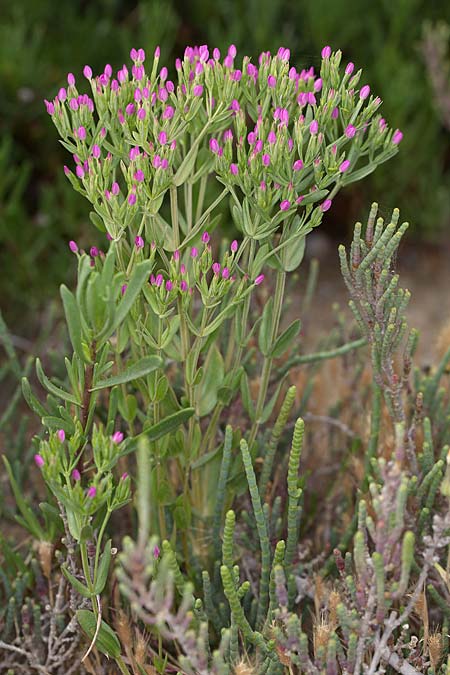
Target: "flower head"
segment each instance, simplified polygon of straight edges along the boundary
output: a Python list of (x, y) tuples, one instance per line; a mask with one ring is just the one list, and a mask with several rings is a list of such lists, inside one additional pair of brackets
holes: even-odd
[(393, 135), (392, 139), (392, 143), (395, 145), (397, 145), (402, 141), (403, 137), (403, 133), (398, 129), (396, 129)]

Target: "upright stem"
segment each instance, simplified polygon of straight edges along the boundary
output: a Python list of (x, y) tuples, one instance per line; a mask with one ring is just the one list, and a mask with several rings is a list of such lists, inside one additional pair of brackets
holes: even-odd
[(177, 190), (177, 186), (170, 186), (170, 199), (171, 215), (172, 225), (174, 236), (174, 243), (175, 249), (178, 249), (180, 241), (179, 232), (179, 222), (178, 209)]
[[(268, 389), (273, 362), (273, 358), (270, 354), (264, 357), (260, 384), (255, 412), (255, 418), (250, 433), (248, 444), (250, 448), (254, 442), (262, 421), (262, 416)], [(285, 286), (286, 274), (284, 271), (278, 271), (277, 274), (272, 320), (271, 339), (272, 346), (277, 337), (280, 323)]]

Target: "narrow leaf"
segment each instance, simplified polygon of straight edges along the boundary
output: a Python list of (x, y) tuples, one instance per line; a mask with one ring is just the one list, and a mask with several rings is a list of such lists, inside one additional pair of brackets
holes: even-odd
[(74, 351), (83, 362), (86, 362), (86, 355), (82, 345), (82, 330), (80, 312), (75, 297), (65, 285), (61, 285), (60, 290), (68, 329), (71, 342)]
[(144, 357), (133, 364), (123, 372), (118, 375), (107, 378), (96, 383), (94, 387), (90, 390), (93, 391), (129, 382), (145, 376), (163, 366), (163, 360), (158, 356), (152, 355)]
[(109, 569), (111, 558), (111, 540), (108, 540), (105, 546), (105, 548), (100, 558), (97, 574), (95, 581), (94, 594), (99, 595), (104, 590), (108, 576)]
[(41, 362), (38, 357), (36, 360), (36, 371), (38, 379), (41, 384), (48, 392), (52, 394), (58, 398), (65, 400), (78, 406), (81, 406), (81, 404), (76, 397), (62, 389), (53, 384), (45, 374), (42, 368)]
[[(120, 643), (116, 634), (110, 626), (102, 619), (95, 643), (98, 650), (107, 656), (115, 659), (119, 657), (121, 653), (121, 648)], [(90, 640), (95, 637), (97, 626), (97, 620), (93, 612), (89, 610), (80, 609), (75, 613), (79, 624)]]
[(93, 595), (89, 589), (73, 575), (69, 571), (64, 565), (61, 568), (64, 575), (69, 582), (78, 593), (84, 597), (91, 598)]

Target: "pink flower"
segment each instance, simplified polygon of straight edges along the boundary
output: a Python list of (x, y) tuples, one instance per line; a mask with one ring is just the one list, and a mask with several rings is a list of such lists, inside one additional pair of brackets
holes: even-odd
[(220, 147), (218, 142), (215, 138), (211, 138), (209, 142), (209, 147), (212, 152), (216, 154), (219, 152), (219, 149)]
[(67, 81), (69, 86), (74, 86), (75, 84), (75, 78), (73, 74), (72, 73), (68, 73), (67, 77)]
[(89, 65), (85, 65), (83, 71), (83, 75), (86, 77), (84, 78), (91, 79), (92, 77), (92, 70)]
[(192, 258), (196, 258), (198, 255), (198, 249), (196, 247), (192, 247), (191, 250), (190, 254)]
[(112, 185), (111, 190), (112, 194), (116, 196), (118, 195), (120, 191), (119, 184), (116, 182), (115, 181)]
[(220, 267), (221, 267), (219, 263), (215, 262), (212, 266), (212, 270), (215, 275), (218, 275), (220, 271)]
[(340, 164), (339, 168), (339, 172), (343, 173), (347, 171), (350, 166), (350, 162), (349, 160), (345, 160)]
[(88, 498), (92, 499), (96, 497), (97, 491), (96, 487), (94, 486), (92, 486), (88, 488), (87, 493)]
[(338, 107), (334, 107), (331, 114), (331, 118), (333, 119), (337, 119), (339, 115), (339, 109)]
[(304, 165), (302, 160), (300, 159), (299, 159), (295, 161), (293, 165), (293, 169), (294, 171), (298, 171), (302, 169)]
[(257, 286), (261, 284), (264, 280), (265, 276), (264, 274), (259, 274), (261, 275), (257, 276), (254, 282), (255, 285)]
[(71, 240), (70, 242), (69, 240), (69, 247), (72, 252), (77, 253), (78, 251), (78, 247), (75, 241)]
[(280, 205), (280, 210), (282, 211), (286, 211), (290, 209), (291, 204), (289, 200), (283, 200)]
[(327, 199), (322, 203), (320, 207), (322, 212), (325, 212), (329, 210), (330, 209), (332, 204), (332, 200), (331, 199)]
[(99, 249), (95, 246), (92, 246), (90, 249), (90, 254), (93, 258), (98, 257), (99, 253)]
[(136, 236), (135, 241), (135, 245), (138, 250), (143, 248), (144, 246), (144, 239), (141, 237), (143, 236)]
[(202, 243), (206, 244), (210, 241), (210, 237), (209, 233), (205, 231), (202, 235), (201, 239)]
[(317, 120), (313, 120), (310, 124), (309, 127), (310, 134), (313, 135), (317, 134), (318, 130), (318, 124)]
[(367, 99), (370, 93), (370, 86), (368, 85), (366, 85), (362, 87), (360, 91), (360, 99), (363, 100)]
[(72, 472), (72, 477), (74, 481), (78, 481), (81, 479), (81, 475), (78, 469), (74, 468)]
[(57, 432), (57, 436), (60, 442), (63, 443), (65, 440), (65, 432), (63, 429), (59, 429)]
[(45, 463), (43, 457), (39, 454), (35, 454), (34, 457), (35, 464), (36, 464), (38, 468), (42, 468), (43, 467)]
[(127, 288), (127, 284), (123, 284), (121, 287), (121, 293), (122, 297), (124, 295)]
[(84, 177), (85, 173), (83, 167), (80, 165), (79, 164), (76, 168), (76, 173), (77, 177), (81, 179)]
[(323, 47), (323, 48), (321, 53), (322, 59), (329, 59), (331, 55), (331, 47), (327, 45), (328, 46)]
[(393, 135), (392, 139), (392, 143), (395, 145), (397, 145), (402, 141), (403, 137), (403, 133), (398, 129), (396, 129)]
[(137, 199), (136, 194), (133, 192), (131, 192), (128, 197), (128, 203), (129, 205), (133, 205), (136, 203)]
[(238, 244), (237, 240), (233, 240), (230, 247), (232, 253), (236, 253), (238, 249)]
[(230, 272), (228, 268), (226, 267), (224, 267), (222, 271), (222, 278), (227, 279), (229, 278), (230, 274)]
[(203, 92), (203, 85), (199, 84), (194, 86), (193, 91), (194, 96), (198, 97), (202, 96)]
[(354, 64), (353, 62), (349, 62), (346, 67), (345, 70), (345, 74), (349, 76), (353, 73), (354, 69)]
[(238, 168), (237, 164), (233, 163), (231, 164), (230, 165), (230, 170), (231, 174), (235, 176), (238, 175)]
[(274, 88), (276, 85), (276, 79), (273, 75), (269, 75), (268, 78), (268, 85), (270, 88)]
[(172, 291), (173, 287), (173, 284), (171, 280), (167, 280), (165, 286), (165, 287), (168, 292)]
[(101, 150), (99, 146), (100, 145), (94, 144), (92, 148), (92, 154), (94, 158), (99, 159), (101, 155)]
[(262, 158), (262, 162), (264, 166), (269, 166), (270, 164), (270, 155), (268, 154), (263, 154)]
[(345, 136), (348, 138), (353, 138), (357, 132), (355, 126), (351, 125), (351, 124), (347, 126), (345, 130)]
[(182, 280), (180, 284), (180, 289), (182, 292), (186, 292), (188, 288), (187, 282), (184, 280)]
[(122, 432), (118, 431), (115, 431), (111, 438), (114, 444), (119, 444), (123, 441), (124, 437), (124, 435)]
[(145, 178), (144, 172), (140, 169), (134, 173), (134, 180), (136, 180), (138, 182), (143, 182)]

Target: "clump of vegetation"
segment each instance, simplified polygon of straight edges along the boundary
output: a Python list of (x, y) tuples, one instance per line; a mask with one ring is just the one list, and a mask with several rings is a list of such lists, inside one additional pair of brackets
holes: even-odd
[[(68, 242), (79, 266), (76, 289), (60, 288), (71, 348), (56, 378), (36, 359), (36, 377), (48, 397), (41, 401), (29, 381), (29, 363), (21, 384), (24, 398), (42, 422), (42, 432), (33, 439), (34, 478), (40, 492), (39, 509), (23, 492), (16, 466), (4, 461), (17, 508), (16, 520), (32, 541), (22, 552), (2, 537), (1, 665), (7, 672), (104, 672), (141, 673), (319, 673), (438, 672), (447, 659), (449, 576), (449, 396), (442, 384), (450, 349), (434, 372), (424, 375), (412, 365), (418, 337), (404, 319), (410, 293), (400, 288), (393, 264), (407, 224), (400, 225), (397, 210), (386, 224), (373, 204), (365, 230), (357, 223), (350, 251), (338, 250), (355, 323), (339, 313), (337, 330), (313, 353), (303, 354), (299, 318), (285, 322), (286, 281), (302, 263), (306, 236), (321, 223), (339, 189), (366, 176), (396, 153), (403, 133), (390, 129), (378, 111), (381, 103), (351, 62), (341, 68), (341, 53), (323, 47), (320, 71), (292, 67), (288, 48), (261, 54), (257, 65), (230, 46), (224, 56), (206, 46), (186, 48), (173, 82), (156, 49), (148, 71), (144, 49), (131, 50), (132, 65), (94, 75), (88, 64), (82, 72), (90, 93), (81, 93), (73, 73), (46, 108), (75, 164), (64, 169), (69, 182), (93, 205), (90, 217), (105, 242), (86, 251), (75, 241)], [(308, 406), (321, 362), (341, 358), (349, 388), (321, 420), (309, 415)], [(224, 204), (240, 235), (230, 242), (223, 230)], [(316, 270), (312, 265), (303, 307), (312, 301)], [(16, 376), (22, 368), (2, 327)], [(325, 426), (319, 435), (309, 419)]]

